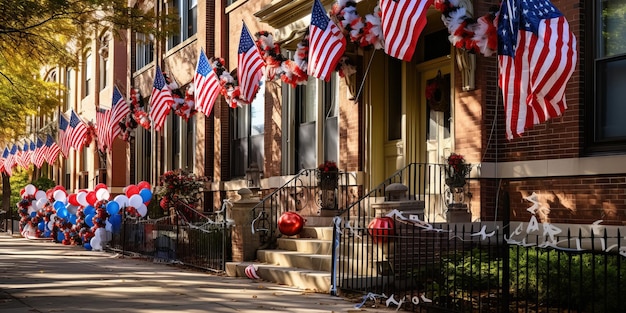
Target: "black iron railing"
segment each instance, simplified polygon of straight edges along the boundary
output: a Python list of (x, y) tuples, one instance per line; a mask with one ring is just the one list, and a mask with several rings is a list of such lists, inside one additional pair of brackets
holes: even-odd
[[(259, 234), (262, 244), (267, 245), (272, 243), (280, 234), (277, 230), (278, 218), (285, 212), (298, 212), (305, 216), (334, 216), (357, 200), (361, 192), (361, 188), (357, 185), (355, 175), (345, 172), (336, 172), (336, 181), (333, 185), (324, 180), (328, 177), (321, 175), (319, 169), (303, 169), (297, 174), (290, 178), (279, 188), (269, 191), (252, 210), (253, 218), (253, 229)], [(334, 188), (327, 188), (331, 185)]]
[(181, 202), (172, 215), (153, 220), (125, 218), (120, 231), (112, 236), (109, 248), (125, 254), (131, 254), (153, 259), (158, 262), (177, 263), (212, 271), (221, 272), (225, 271), (225, 264), (232, 259), (230, 223), (224, 215), (225, 210), (213, 213), (202, 213)]

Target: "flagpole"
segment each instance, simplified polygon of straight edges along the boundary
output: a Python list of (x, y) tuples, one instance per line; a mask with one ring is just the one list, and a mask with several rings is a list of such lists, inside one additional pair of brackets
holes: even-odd
[(373, 59), (374, 56), (377, 49), (375, 49), (372, 54), (369, 61), (368, 65), (365, 72), (361, 83), (358, 91), (355, 97), (354, 96), (355, 101), (358, 101), (358, 99), (363, 88), (365, 80), (370, 69)]

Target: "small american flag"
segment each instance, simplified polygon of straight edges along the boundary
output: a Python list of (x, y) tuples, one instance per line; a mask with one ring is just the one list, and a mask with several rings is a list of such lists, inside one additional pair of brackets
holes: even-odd
[(13, 146), (5, 160), (5, 173), (9, 176), (13, 175), (12, 174), (12, 170), (16, 163), (16, 157), (18, 152), (18, 148), (14, 143)]
[(122, 130), (119, 124), (130, 112), (130, 108), (128, 103), (119, 90), (115, 85), (113, 92), (111, 113), (110, 120), (110, 133), (108, 134), (109, 138), (107, 140), (109, 151), (114, 141), (118, 136), (122, 134)]
[(54, 140), (51, 135), (47, 135), (47, 137), (44, 150), (44, 157), (46, 162), (51, 165), (55, 162), (58, 156), (61, 151), (61, 149)]
[(217, 75), (210, 64), (204, 50), (201, 49), (194, 78), (194, 84), (195, 88), (194, 99), (199, 112), (202, 112), (205, 116), (209, 116), (216, 100), (220, 92), (221, 87)]
[(66, 136), (69, 141), (69, 145), (78, 151), (84, 147), (85, 141), (87, 135), (88, 129), (85, 123), (80, 119), (76, 113), (72, 109), (68, 128), (66, 131)]
[(428, 8), (433, 4), (433, 0), (380, 0), (381, 18), (381, 24), (384, 40), (384, 49), (387, 54), (393, 57), (406, 61), (410, 61), (413, 56), (418, 39), (427, 22), (426, 15)]
[(18, 160), (18, 164), (24, 169), (28, 169), (31, 163), (32, 163), (31, 158), (32, 153), (30, 149), (30, 142), (27, 140), (23, 146), (22, 151)]
[(169, 113), (174, 102), (174, 100), (170, 89), (166, 82), (160, 67), (157, 64), (154, 83), (149, 104), (150, 106), (150, 110), (149, 115), (154, 125), (154, 130), (159, 131), (162, 127), (166, 118)]
[(59, 113), (59, 117), (58, 140), (59, 146), (64, 157), (67, 157), (69, 154), (70, 144), (69, 146), (69, 141), (66, 135), (69, 125), (69, 123), (63, 114)]
[(7, 147), (6, 146), (3, 153), (0, 157), (0, 173), (3, 172), (5, 172), (5, 163), (7, 158), (9, 154), (9, 151)]
[(309, 45), (308, 68), (308, 74), (317, 78), (329, 81), (340, 59), (344, 54), (346, 47), (346, 40), (340, 28), (333, 22), (328, 17), (324, 8), (319, 0), (314, 0), (311, 16), (311, 24), (309, 27)]
[(244, 22), (243, 24), (238, 51), (238, 68), (237, 70), (238, 82), (243, 99), (248, 102), (252, 102), (259, 88), (259, 83), (262, 77), (265, 64), (257, 46), (254, 42)]
[(41, 138), (37, 137), (36, 144), (33, 154), (33, 163), (37, 168), (41, 168), (45, 159), (43, 152), (45, 152), (44, 149), (44, 143), (41, 139)]
[(106, 152), (107, 149), (110, 148), (110, 139), (111, 129), (109, 124), (111, 120), (111, 110), (107, 110), (99, 108), (96, 113), (96, 132), (98, 139), (98, 149), (103, 152)]
[(520, 136), (524, 131), (551, 118), (560, 116), (567, 107), (565, 100), (565, 87), (575, 68), (577, 59), (576, 38), (570, 30), (567, 20), (548, 0), (509, 0), (503, 2), (500, 10), (498, 28), (498, 39), (499, 84), (502, 90), (506, 119), (506, 136), (508, 140)]

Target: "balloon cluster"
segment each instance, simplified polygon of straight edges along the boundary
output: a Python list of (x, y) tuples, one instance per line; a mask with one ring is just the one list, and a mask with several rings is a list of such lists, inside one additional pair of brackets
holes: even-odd
[(117, 195), (113, 200), (109, 200), (111, 196), (106, 184), (97, 184), (94, 190), (88, 190), (82, 189), (75, 193), (68, 194), (63, 186), (57, 186), (45, 192), (30, 184), (24, 187), (21, 193), (22, 199), (18, 204), (18, 211), (21, 217), (19, 226), (22, 236), (29, 239), (40, 238), (49, 238), (56, 242), (66, 245), (82, 245), (88, 250), (102, 250), (113, 234), (120, 232), (123, 218), (127, 217), (138, 218), (147, 216), (147, 206), (152, 198), (151, 185), (145, 181), (135, 185), (131, 185), (125, 188), (125, 194)]

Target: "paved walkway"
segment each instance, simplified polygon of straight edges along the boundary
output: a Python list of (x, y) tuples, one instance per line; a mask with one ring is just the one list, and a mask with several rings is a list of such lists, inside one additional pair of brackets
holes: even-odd
[(360, 299), (350, 300), (323, 294), (319, 294), (265, 282), (255, 281), (245, 278), (234, 278), (190, 270), (175, 266), (134, 259), (105, 252), (87, 251), (81, 247), (61, 245), (46, 241), (15, 238), (0, 232), (0, 312), (6, 313), (39, 312), (136, 312), (256, 312), (367, 312), (396, 311), (383, 306), (372, 308), (371, 300), (362, 308), (357, 310), (354, 306)]

